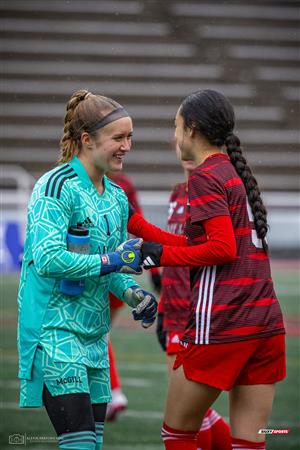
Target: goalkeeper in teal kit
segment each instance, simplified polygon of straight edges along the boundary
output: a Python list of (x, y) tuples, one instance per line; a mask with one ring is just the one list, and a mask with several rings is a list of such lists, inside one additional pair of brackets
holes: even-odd
[[(105, 172), (121, 170), (124, 157), (131, 147), (132, 123), (125, 109), (113, 100), (84, 91), (78, 91), (72, 96), (67, 105), (59, 166), (42, 176), (35, 185), (28, 208), (28, 222), (18, 299), (19, 309), (18, 342), (20, 362), (19, 373), (21, 387), (20, 407), (38, 407), (44, 405), (58, 436), (59, 448), (77, 450), (101, 450), (103, 440), (103, 426), (107, 402), (111, 401), (107, 347), (107, 334), (110, 324), (108, 294), (110, 291), (134, 308), (133, 313), (135, 320), (141, 320), (144, 327), (151, 325), (156, 317), (156, 302), (153, 295), (143, 290), (128, 273), (141, 273), (140, 238), (127, 241), (128, 203), (125, 193), (105, 176)], [(75, 252), (66, 242), (74, 230), (88, 242), (84, 252)]]

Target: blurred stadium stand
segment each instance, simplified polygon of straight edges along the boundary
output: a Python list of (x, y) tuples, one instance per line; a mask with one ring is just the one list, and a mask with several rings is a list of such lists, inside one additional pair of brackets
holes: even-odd
[(1, 55), (4, 78), (0, 87), (3, 102), (0, 113), (2, 122), (1, 133), (2, 149), (0, 159), (4, 173), (8, 165), (18, 165), (35, 178), (52, 167), (57, 158), (65, 104), (73, 91), (83, 88), (112, 97), (126, 106), (134, 121), (134, 148), (127, 158), (125, 168), (139, 189), (150, 216), (160, 223), (161, 212), (171, 186), (182, 179), (182, 172), (172, 148), (173, 118), (182, 98), (187, 94), (200, 88), (210, 88), (220, 90), (232, 100), (236, 110), (238, 132), (249, 160), (264, 192), (267, 202), (280, 220), (275, 220), (278, 231), (289, 219), (291, 224), (285, 227), (292, 239), (299, 241), (299, 196), (299, 102), (300, 96), (299, 1), (270, 0), (226, 1), (128, 0), (70, 0), (35, 1), (11, 0), (0, 2), (2, 44)]

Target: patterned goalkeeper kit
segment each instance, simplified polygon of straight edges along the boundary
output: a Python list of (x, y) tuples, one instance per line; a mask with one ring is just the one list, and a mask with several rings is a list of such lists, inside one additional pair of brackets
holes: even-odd
[[(113, 273), (100, 278), (101, 262), (100, 254), (113, 251), (127, 238), (128, 200), (123, 190), (104, 176), (104, 190), (102, 196), (97, 191), (79, 159), (75, 157), (68, 163), (58, 167), (42, 176), (35, 185), (28, 208), (28, 221), (18, 298), (19, 312), (18, 335), (19, 365), (19, 377), (21, 381), (21, 406), (41, 406), (40, 380), (43, 380), (52, 394), (57, 395), (70, 392), (90, 392), (92, 398), (91, 386), (95, 387), (98, 381), (99, 392), (103, 393), (102, 398), (94, 398), (94, 402), (105, 402), (110, 400), (109, 378), (107, 374), (109, 365), (107, 351), (107, 335), (110, 325), (108, 295), (110, 291), (119, 298), (123, 299), (123, 293), (127, 288), (137, 284), (133, 278), (125, 274)], [(90, 255), (67, 252), (67, 237), (68, 227), (80, 225), (88, 228), (90, 237)], [(70, 296), (60, 292), (60, 283), (62, 279), (77, 280), (85, 279), (85, 288), (81, 296)]]

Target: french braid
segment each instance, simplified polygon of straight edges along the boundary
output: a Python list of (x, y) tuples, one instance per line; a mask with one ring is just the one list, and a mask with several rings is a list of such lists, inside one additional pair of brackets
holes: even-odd
[(239, 138), (234, 134), (230, 132), (225, 141), (225, 147), (231, 162), (242, 180), (246, 191), (248, 200), (253, 216), (254, 224), (257, 235), (262, 241), (263, 247), (266, 252), (268, 251), (268, 246), (266, 240), (266, 235), (268, 230), (267, 217), (267, 211), (263, 203), (260, 190), (257, 181), (248, 165), (241, 148)]
[(61, 148), (60, 156), (58, 162), (59, 164), (63, 164), (71, 160), (75, 153), (78, 149), (78, 136), (74, 136), (74, 131), (72, 126), (72, 122), (74, 115), (75, 110), (78, 105), (81, 101), (85, 100), (89, 93), (89, 91), (85, 90), (80, 90), (75, 92), (67, 103), (65, 116), (64, 119), (64, 124), (63, 135), (60, 141), (60, 150)]

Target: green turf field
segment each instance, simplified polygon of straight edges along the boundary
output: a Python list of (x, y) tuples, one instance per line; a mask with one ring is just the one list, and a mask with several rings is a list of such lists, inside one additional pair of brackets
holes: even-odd
[[(106, 425), (104, 450), (153, 450), (164, 449), (159, 436), (167, 384), (166, 368), (163, 355), (157, 343), (153, 330), (144, 331), (131, 322), (129, 310), (127, 310), (122, 312), (117, 324), (112, 333), (112, 339), (116, 352), (123, 383), (123, 388), (129, 400), (129, 408), (116, 423)], [(48, 450), (56, 448), (55, 436), (44, 410), (19, 410), (18, 404), (17, 358), (16, 341), (16, 300), (17, 276), (1, 276), (1, 367), (0, 378), (2, 409), (1, 416), (2, 434), (0, 440), (0, 448), (8, 450), (15, 448), (20, 449), (25, 446), (9, 444), (9, 436), (16, 433), (21, 435), (21, 439), (26, 436), (26, 447), (38, 450)], [(268, 437), (268, 450), (300, 450), (300, 428), (299, 424), (300, 406), (299, 340), (297, 329), (299, 314), (299, 280), (297, 271), (276, 268), (273, 272), (278, 294), (285, 314), (288, 319), (288, 328), (293, 335), (287, 337), (287, 358), (288, 376), (286, 380), (278, 385), (277, 393), (269, 428), (291, 428), (291, 432), (285, 436), (273, 435)], [(218, 400), (215, 406), (223, 415), (228, 416), (225, 393)], [(147, 285), (147, 276), (142, 281)]]

